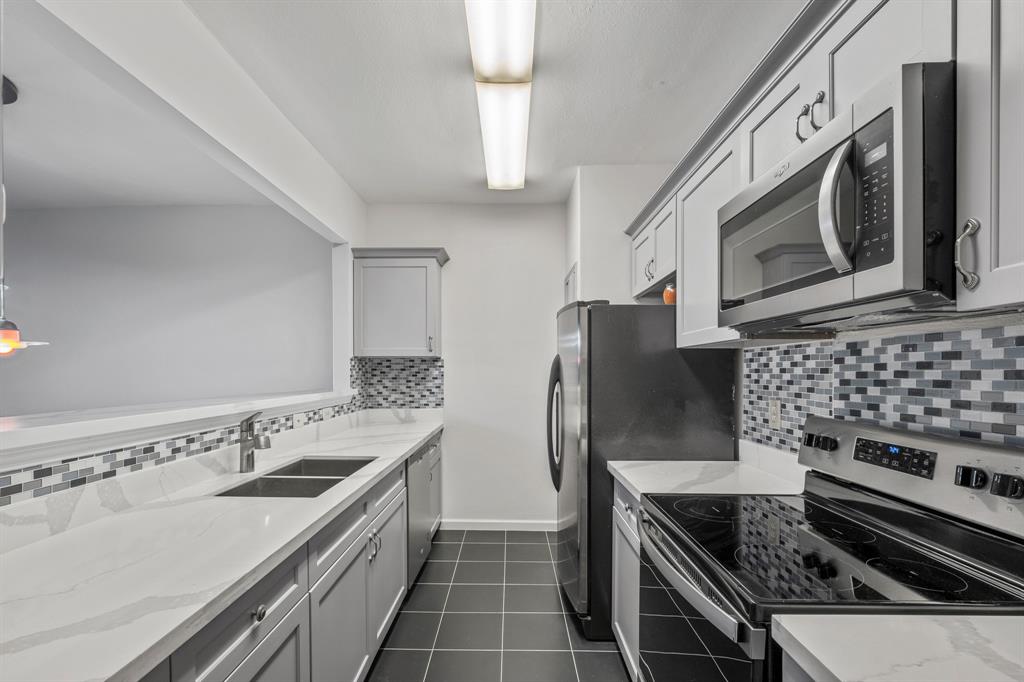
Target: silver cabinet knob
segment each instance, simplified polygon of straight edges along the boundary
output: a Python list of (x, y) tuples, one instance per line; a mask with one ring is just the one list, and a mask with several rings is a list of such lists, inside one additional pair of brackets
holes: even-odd
[(975, 289), (978, 285), (980, 281), (980, 277), (974, 272), (966, 269), (962, 263), (962, 245), (965, 240), (977, 233), (981, 226), (980, 222), (974, 218), (969, 218), (966, 222), (960, 235), (956, 238), (954, 248), (954, 264), (956, 269), (961, 276), (963, 285), (966, 289), (971, 290)]
[(260, 604), (256, 609), (251, 612), (252, 617), (255, 622), (258, 623), (262, 622), (265, 618), (267, 614), (267, 606), (264, 604)]
[(632, 504), (625, 504), (625, 510), (627, 513), (631, 513), (635, 510)]

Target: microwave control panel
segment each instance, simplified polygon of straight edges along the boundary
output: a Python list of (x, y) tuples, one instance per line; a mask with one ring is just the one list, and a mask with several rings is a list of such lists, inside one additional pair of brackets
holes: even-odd
[(893, 262), (894, 219), (893, 160), (895, 151), (893, 147), (893, 110), (889, 109), (859, 130), (854, 135), (856, 151), (856, 208), (857, 222), (855, 258), (857, 271), (863, 271)]

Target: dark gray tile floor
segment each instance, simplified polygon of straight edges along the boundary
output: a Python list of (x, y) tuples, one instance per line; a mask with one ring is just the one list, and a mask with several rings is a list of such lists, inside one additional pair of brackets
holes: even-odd
[(428, 561), (405, 602), (368, 677), (371, 682), (623, 682), (630, 680), (614, 643), (586, 641), (566, 608), (555, 579), (551, 539), (543, 532), (515, 531), (461, 531), (443, 530), (438, 532)]

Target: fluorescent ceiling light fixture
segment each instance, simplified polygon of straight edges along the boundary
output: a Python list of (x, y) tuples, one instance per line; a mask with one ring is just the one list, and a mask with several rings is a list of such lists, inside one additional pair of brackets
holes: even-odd
[(488, 188), (495, 190), (524, 189), (531, 89), (532, 83), (483, 83), (477, 82), (476, 86)]
[(466, 11), (472, 58), (476, 80), (480, 82), (499, 83), (522, 83), (531, 81), (532, 77), (536, 0), (465, 0)]

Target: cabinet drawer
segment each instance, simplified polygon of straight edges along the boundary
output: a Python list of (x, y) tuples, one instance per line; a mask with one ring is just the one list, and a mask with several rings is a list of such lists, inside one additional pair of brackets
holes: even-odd
[(640, 502), (616, 479), (615, 483), (613, 503), (614, 508), (621, 516), (627, 527), (631, 529), (634, 535), (638, 535), (638, 518)]
[(370, 509), (370, 500), (374, 491), (371, 490), (330, 523), (308, 543), (308, 567), (310, 584), (316, 583), (334, 563), (359, 537), (373, 516)]
[[(306, 594), (308, 590), (306, 559), (306, 547), (303, 546), (193, 637), (171, 657), (171, 674), (174, 682), (219, 682), (226, 679)], [(266, 613), (260, 621), (255, 617), (257, 612)]]
[(404, 469), (400, 467), (388, 475), (361, 498), (333, 520), (308, 543), (309, 556), (308, 565), (310, 585), (315, 583), (351, 545), (356, 540), (372, 519), (378, 515), (405, 485)]
[(368, 498), (368, 516), (372, 519), (382, 512), (394, 498), (405, 486), (405, 474), (404, 467), (399, 467), (374, 487), (370, 492)]

